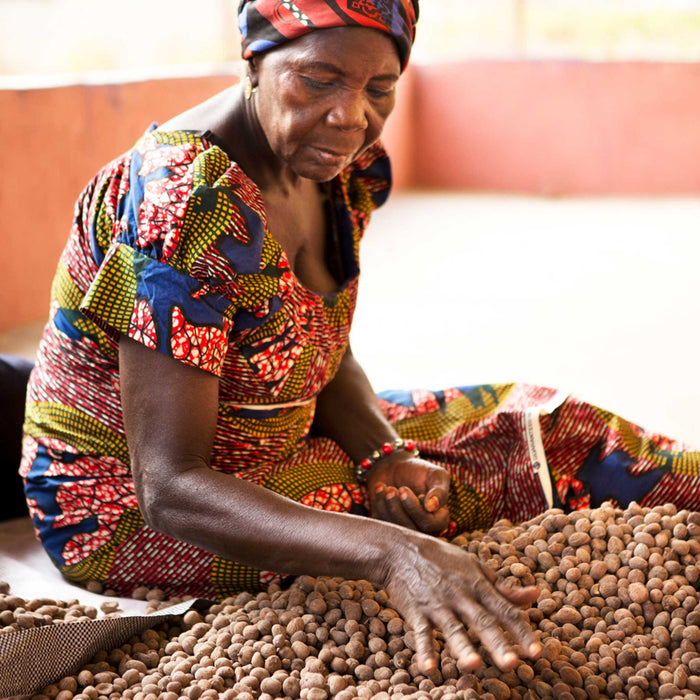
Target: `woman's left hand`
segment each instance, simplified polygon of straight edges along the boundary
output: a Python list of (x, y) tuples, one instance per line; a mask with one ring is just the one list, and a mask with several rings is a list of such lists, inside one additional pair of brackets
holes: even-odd
[(372, 517), (430, 534), (437, 535), (445, 530), (449, 522), (449, 513), (446, 505), (449, 493), (450, 479), (449, 474), (442, 468), (425, 460), (401, 453), (382, 458), (372, 471), (367, 483)]

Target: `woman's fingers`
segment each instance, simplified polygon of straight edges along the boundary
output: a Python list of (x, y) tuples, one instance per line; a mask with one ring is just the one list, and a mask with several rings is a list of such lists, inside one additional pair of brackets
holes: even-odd
[(375, 486), (374, 496), (372, 502), (372, 514), (375, 518), (391, 522), (414, 530), (418, 529), (429, 534), (440, 534), (447, 526), (449, 522), (449, 512), (445, 506), (436, 513), (428, 513), (419, 499), (412, 490), (406, 487), (397, 488), (380, 483)]
[(445, 506), (447, 499), (447, 494), (438, 488), (431, 488), (425, 495), (423, 503), (423, 506), (426, 512), (430, 513), (434, 513), (440, 509), (440, 508)]
[(416, 648), (417, 662), (422, 672), (427, 675), (436, 671), (438, 667), (438, 655), (436, 651), (432, 625), (427, 618), (421, 615), (414, 620), (406, 619), (413, 630), (416, 644)]
[[(477, 635), (495, 663), (503, 670), (512, 670), (517, 665), (519, 657), (515, 650), (513, 641), (506, 635), (505, 630), (509, 631), (516, 643), (520, 645), (528, 655), (534, 658), (541, 652), (541, 646), (527, 624), (512, 605), (491, 588), (477, 599), (469, 597), (461, 598), (454, 603), (454, 613), (449, 605), (439, 604), (428, 612), (430, 619), (422, 617), (414, 628), (419, 665), (425, 674), (434, 671), (432, 663), (436, 658), (432, 632), (433, 626), (441, 631), (451, 653), (463, 673), (473, 671), (481, 665), (483, 660), (470, 641), (467, 631), (467, 626)], [(499, 607), (497, 614), (492, 613), (487, 607)]]
[(440, 534), (446, 528), (449, 523), (449, 512), (445, 506), (435, 512), (429, 512), (427, 508), (426, 498), (421, 504), (421, 501), (412, 490), (406, 487), (401, 487), (398, 492), (402, 507), (405, 512), (410, 518), (414, 524), (413, 527), (429, 534)]
[(396, 488), (381, 483), (376, 485), (374, 495), (372, 502), (372, 517), (397, 524), (415, 530), (416, 525), (404, 510)]
[(432, 513), (446, 506), (449, 494), (450, 486), (450, 479), (449, 475), (444, 469), (436, 468), (429, 472), (426, 479), (426, 491), (424, 499), (424, 507), (427, 512)]
[[(528, 657), (536, 658), (541, 651), (541, 646), (528, 623), (521, 614), (519, 608), (501, 594), (486, 578), (474, 582), (472, 599), (460, 599), (458, 606), (459, 613), (477, 635), (498, 666), (505, 670), (511, 670), (518, 663), (518, 656), (512, 647), (514, 643), (520, 646)], [(507, 638), (504, 629), (509, 632), (512, 639)]]
[(540, 592), (539, 588), (535, 586), (514, 586), (498, 578), (493, 570), (489, 566), (479, 565), (488, 580), (499, 595), (486, 597), (484, 603), (499, 619), (504, 627), (510, 632), (514, 639), (531, 658), (537, 657), (541, 651), (541, 645), (537, 640), (529, 624), (520, 613), (521, 608), (530, 606), (539, 598)]
[(456, 616), (445, 608), (441, 608), (436, 613), (434, 622), (441, 631), (453, 657), (457, 661), (458, 667), (464, 673), (472, 671), (481, 665), (482, 659), (471, 643), (464, 625)]
[(378, 483), (375, 488), (371, 498), (371, 516), (376, 519), (387, 521), (389, 520), (389, 515), (387, 509), (386, 501), (384, 492), (386, 487), (383, 483)]
[(517, 655), (513, 649), (513, 644), (508, 640), (498, 619), (487, 610), (480, 605), (472, 602), (465, 605), (462, 601), (459, 605), (459, 612), (469, 626), (470, 630), (476, 634), (495, 662), (503, 670), (510, 670), (516, 666), (518, 661)]
[(533, 586), (519, 589), (499, 581), (496, 585), (500, 598), (494, 598), (488, 607), (501, 621), (502, 626), (507, 629), (514, 641), (521, 647), (525, 654), (531, 658), (537, 658), (542, 650), (542, 646), (535, 635), (529, 623), (521, 613), (520, 608), (525, 605), (531, 605), (539, 596), (539, 589)]
[(414, 530), (416, 529), (416, 525), (404, 508), (399, 494), (399, 490), (390, 486), (385, 489), (384, 495), (385, 495), (387, 509), (390, 515), (390, 519), (395, 523)]
[(537, 601), (541, 592), (539, 588), (535, 586), (514, 586), (502, 580), (498, 580), (495, 584), (498, 591), (512, 603), (521, 607), (529, 606)]

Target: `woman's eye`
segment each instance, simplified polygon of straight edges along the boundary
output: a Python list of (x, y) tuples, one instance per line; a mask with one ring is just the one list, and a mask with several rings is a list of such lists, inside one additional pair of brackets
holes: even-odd
[(303, 79), (306, 85), (314, 89), (321, 90), (331, 88), (333, 83), (320, 81), (308, 77), (304, 77)]
[(384, 98), (389, 97), (394, 93), (393, 89), (386, 90), (386, 89), (373, 88), (369, 88), (368, 91), (371, 96), (377, 98)]

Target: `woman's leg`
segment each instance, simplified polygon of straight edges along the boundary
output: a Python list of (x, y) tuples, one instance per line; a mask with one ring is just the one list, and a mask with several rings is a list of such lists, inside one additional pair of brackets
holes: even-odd
[(607, 500), (622, 508), (634, 501), (645, 507), (671, 502), (681, 509), (700, 510), (700, 453), (670, 439), (649, 432), (613, 414), (548, 388), (519, 384), (496, 384), (448, 389), (444, 391), (385, 392), (379, 395), (383, 410), (403, 437), (416, 440), (422, 456), (443, 466), (453, 475), (452, 493), (449, 503), (452, 519), (450, 533), (489, 527), (497, 520), (525, 521), (553, 505), (567, 510), (594, 507)]

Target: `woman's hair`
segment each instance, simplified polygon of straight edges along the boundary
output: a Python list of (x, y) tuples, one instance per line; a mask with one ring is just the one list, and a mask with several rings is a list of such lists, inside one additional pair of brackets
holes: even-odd
[(402, 70), (406, 68), (414, 40), (419, 8), (418, 0), (240, 0), (238, 16), (242, 40), (242, 53), (244, 58), (248, 59), (318, 29), (348, 26), (370, 27), (386, 33), (395, 41), (400, 57)]

